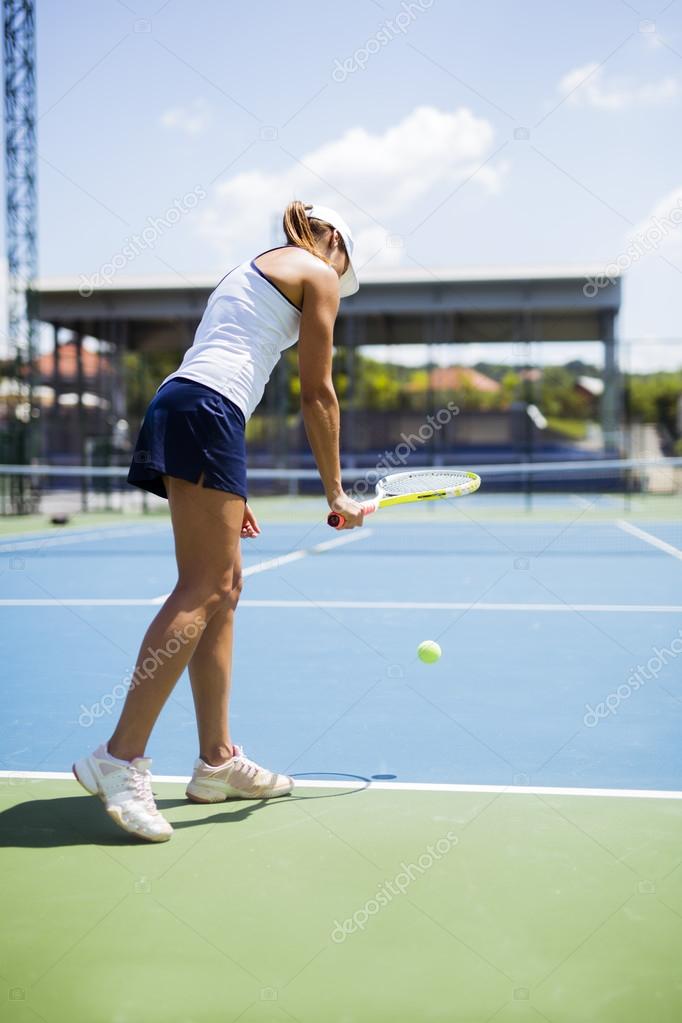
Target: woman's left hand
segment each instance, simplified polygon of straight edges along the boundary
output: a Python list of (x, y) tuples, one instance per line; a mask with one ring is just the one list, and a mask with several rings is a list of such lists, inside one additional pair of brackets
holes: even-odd
[(261, 531), (253, 512), (247, 502), (245, 505), (243, 521), (240, 534), (242, 538), (253, 538), (259, 535)]

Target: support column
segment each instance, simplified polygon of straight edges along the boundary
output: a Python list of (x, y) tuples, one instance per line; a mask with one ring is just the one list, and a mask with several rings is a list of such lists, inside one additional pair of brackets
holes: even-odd
[(112, 413), (115, 422), (121, 419), (127, 419), (127, 407), (124, 366), (124, 357), (127, 351), (129, 329), (128, 321), (116, 322), (112, 333), (113, 341), (113, 349), (111, 353), (111, 370), (112, 374), (111, 389)]
[(83, 335), (79, 329), (74, 329), (73, 343), (75, 347), (76, 363), (77, 416), (77, 433), (79, 460), (81, 465), (85, 464), (86, 446), (86, 434), (85, 407), (83, 401), (83, 394), (85, 385), (83, 367)]
[[(78, 327), (72, 328), (76, 360), (77, 421), (77, 439), (78, 461), (81, 466), (85, 465), (86, 457), (86, 432), (85, 409), (83, 402), (84, 381), (82, 351), (83, 334)], [(89, 481), (87, 477), (81, 476), (81, 511), (87, 511), (88, 503), (88, 487)]]
[(107, 412), (103, 406), (105, 398), (104, 353), (103, 354), (104, 343), (102, 339), (104, 332), (103, 325), (98, 321), (95, 328), (98, 348), (97, 353), (97, 373), (95, 391), (99, 403), (97, 407), (97, 426), (98, 440), (104, 452), (107, 464), (111, 464), (111, 431), (107, 429)]
[(346, 354), (346, 369), (348, 377), (348, 386), (346, 396), (346, 408), (342, 416), (341, 433), (341, 451), (346, 453), (345, 463), (349, 467), (354, 467), (356, 463), (356, 413), (355, 404), (356, 382), (356, 360), (357, 326), (354, 317), (348, 316), (344, 323), (344, 346)]
[(60, 450), (63, 433), (60, 423), (60, 411), (59, 400), (61, 389), (61, 376), (59, 334), (60, 327), (53, 323), (53, 355), (51, 384), (53, 391), (53, 403), (50, 416), (51, 428), (45, 439), (45, 453), (48, 459), (52, 458)]
[[(436, 393), (433, 386), (432, 376), (440, 367), (440, 361), (435, 357), (440, 347), (446, 340), (448, 336), (448, 327), (445, 316), (441, 314), (433, 314), (429, 322), (428, 367), (429, 380), (428, 391), (428, 415), (434, 416), (440, 411), (440, 407), (444, 398), (444, 390), (439, 391), (438, 409), (436, 407)], [(428, 457), (425, 461), (435, 466), (443, 465), (444, 461), (442, 451), (444, 447), (442, 433), (443, 426), (440, 425), (432, 431)]]
[[(524, 360), (525, 378), (522, 390), (523, 399), (519, 402), (521, 419), (520, 435), (524, 458), (527, 463), (533, 463), (535, 455), (534, 446), (535, 426), (529, 415), (529, 406), (533, 404), (534, 390), (530, 375), (534, 368), (533, 345), (535, 338), (534, 322), (531, 312), (525, 307), (521, 314), (521, 335), (524, 347)], [(525, 509), (528, 513), (532, 512), (535, 477), (528, 471), (524, 476)]]
[(276, 389), (275, 400), (275, 410), (277, 426), (277, 444), (276, 448), (277, 464), (283, 468), (287, 466), (288, 458), (288, 426), (287, 421), (288, 399), (288, 385), (289, 373), (286, 353), (283, 353), (276, 367), (274, 384)]
[[(111, 411), (103, 406), (107, 398), (107, 380), (105, 372), (107, 357), (108, 343), (103, 340), (106, 334), (106, 324), (98, 318), (94, 325), (94, 332), (97, 342), (97, 363), (96, 380), (93, 390), (98, 400), (96, 412), (95, 464), (110, 466), (117, 464), (116, 454), (113, 443), (114, 435), (111, 421)], [(96, 491), (103, 498), (105, 510), (113, 509), (112, 496), (116, 486), (116, 480), (107, 476), (96, 480)]]
[(600, 328), (601, 338), (604, 348), (604, 364), (603, 377), (604, 389), (601, 402), (601, 421), (605, 453), (613, 455), (617, 457), (620, 453), (621, 440), (620, 429), (622, 399), (620, 374), (617, 355), (617, 343), (615, 335), (615, 311), (607, 310), (600, 313)]

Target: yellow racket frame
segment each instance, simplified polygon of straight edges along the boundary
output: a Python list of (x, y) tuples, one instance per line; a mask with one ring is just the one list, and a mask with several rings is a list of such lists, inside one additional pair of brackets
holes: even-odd
[[(465, 477), (469, 481), (453, 487), (411, 492), (406, 494), (381, 496), (382, 479), (377, 483), (377, 495), (372, 499), (361, 504), (363, 516), (372, 514), (381, 508), (402, 504), (407, 504), (422, 501), (443, 499), (466, 496), (478, 490), (481, 484), (481, 479), (476, 473), (469, 471), (461, 471), (460, 475)], [(336, 529), (342, 529), (345, 523), (344, 516), (336, 512), (331, 512), (328, 516), (328, 524)]]

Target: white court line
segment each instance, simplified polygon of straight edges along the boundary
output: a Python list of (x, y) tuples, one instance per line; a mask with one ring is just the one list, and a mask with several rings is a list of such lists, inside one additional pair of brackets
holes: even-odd
[[(296, 609), (316, 608), (374, 610), (408, 610), (490, 612), (565, 613), (572, 612), (682, 614), (682, 605), (651, 605), (581, 604), (550, 603), (542, 604), (518, 603), (426, 602), (368, 601), (345, 600), (248, 599), (240, 600), (240, 607)], [(0, 599), (0, 606), (33, 607), (65, 607), (154, 606), (162, 603), (165, 597), (150, 598), (52, 598)]]
[(373, 531), (369, 527), (365, 527), (359, 532), (355, 531), (351, 532), (346, 531), (344, 535), (337, 536), (330, 540), (324, 541), (312, 547), (308, 553), (322, 553), (328, 550), (356, 541), (361, 540), (371, 535)]
[[(343, 782), (295, 778), (295, 787), (327, 789), (425, 792), (494, 793), (515, 795), (572, 796), (589, 796), (596, 797), (682, 800), (682, 791), (670, 790), (621, 789), (569, 787), (515, 786), (499, 785), (371, 781), (367, 783), (361, 781)], [(35, 780), (70, 780), (77, 784), (72, 772), (6, 771), (0, 771), (0, 778)], [(154, 783), (187, 783), (191, 776), (176, 776), (154, 775)]]
[(652, 534), (624, 520), (618, 519), (615, 523), (619, 528), (628, 533), (659, 549), (677, 559), (682, 560), (682, 551)]
[(306, 557), (309, 551), (304, 550), (296, 550), (285, 555), (279, 556), (244, 568), (242, 574), (246, 576), (278, 568), (286, 564), (300, 560)]
[[(168, 593), (154, 598), (75, 598), (53, 599), (48, 598), (0, 599), (0, 606), (24, 607), (75, 607), (158, 606), (167, 599)], [(302, 549), (246, 567), (243, 571), (244, 577), (274, 569), (302, 559), (312, 554), (319, 554), (331, 549), (369, 537), (373, 531), (365, 527), (360, 531), (354, 531), (327, 541), (322, 542), (307, 549)]]
[[(286, 564), (301, 560), (310, 555), (322, 553), (330, 549), (367, 538), (372, 534), (372, 530), (365, 527), (358, 531), (346, 531), (346, 535), (336, 537), (331, 540), (322, 542), (310, 548), (300, 549), (244, 568), (242, 572), (243, 578), (280, 567)], [(167, 598), (169, 594), (164, 594), (149, 602), (153, 604), (162, 604)]]
[(32, 598), (20, 599), (2, 598), (0, 602), (0, 606), (5, 607), (91, 607), (142, 606), (153, 606), (160, 602), (155, 598), (66, 598), (62, 599), (54, 598)]
[(322, 553), (328, 550), (367, 538), (372, 534), (372, 530), (365, 527), (359, 531), (347, 531), (345, 535), (336, 537), (330, 540), (322, 542), (310, 548), (299, 549), (288, 554), (248, 566), (244, 569), (242, 574), (246, 577), (276, 568), (291, 562), (300, 560), (312, 554)]
[(283, 608), (307, 608), (311, 607), (380, 610), (415, 610), (446, 611), (467, 610), (473, 612), (551, 612), (564, 613), (578, 611), (582, 612), (615, 613), (682, 613), (682, 605), (632, 605), (545, 603), (540, 604), (522, 603), (423, 602), (373, 601), (341, 600), (314, 600), (246, 599), (240, 602), (240, 606)]
[(109, 529), (99, 526), (86, 531), (77, 531), (57, 536), (46, 536), (41, 539), (22, 540), (0, 543), (0, 553), (14, 553), (18, 551), (45, 549), (56, 547), (96, 541), (103, 539), (116, 539), (143, 535), (148, 532), (155, 532), (167, 526), (158, 522), (157, 524), (144, 524), (123, 528), (113, 527)]

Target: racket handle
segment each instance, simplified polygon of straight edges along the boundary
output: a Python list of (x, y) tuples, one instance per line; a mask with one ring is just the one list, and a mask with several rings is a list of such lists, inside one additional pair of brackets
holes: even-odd
[[(327, 518), (328, 525), (336, 529), (342, 529), (346, 520), (344, 516), (340, 513), (334, 512), (330, 512)], [(377, 503), (374, 501), (368, 501), (361, 505), (361, 510), (364, 517), (375, 512), (377, 509)]]

